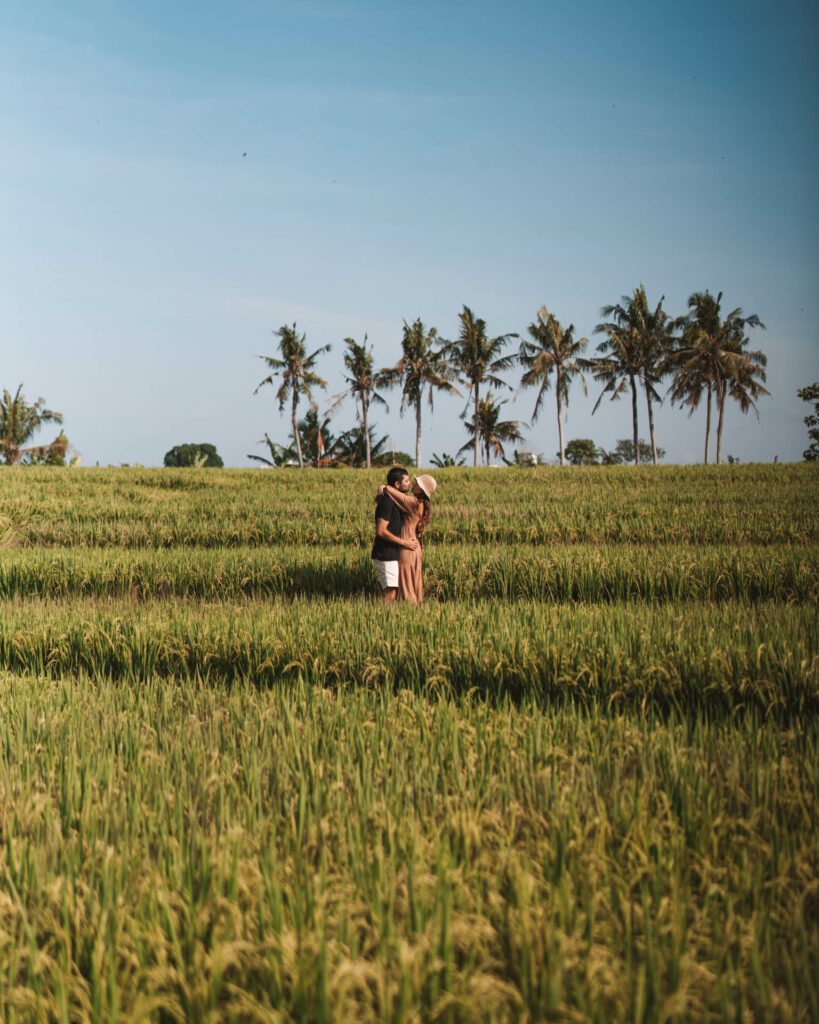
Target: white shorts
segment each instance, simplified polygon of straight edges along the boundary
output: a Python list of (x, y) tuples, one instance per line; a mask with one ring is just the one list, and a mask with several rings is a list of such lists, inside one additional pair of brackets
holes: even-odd
[(399, 583), (398, 564), (398, 560), (384, 561), (376, 559), (372, 559), (372, 561), (381, 589), (385, 589), (398, 588)]

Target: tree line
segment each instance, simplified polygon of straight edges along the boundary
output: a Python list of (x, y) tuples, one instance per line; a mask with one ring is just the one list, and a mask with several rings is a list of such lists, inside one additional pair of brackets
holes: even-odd
[[(574, 325), (565, 326), (543, 305), (522, 340), (514, 331), (490, 338), (484, 321), (463, 306), (458, 339), (446, 341), (419, 319), (403, 325), (402, 356), (395, 366), (375, 369), (372, 346), (345, 338), (345, 388), (331, 400), (331, 413), (350, 396), (355, 402), (358, 427), (333, 437), (329, 415), (320, 420), (313, 390), (328, 387), (316, 371), (317, 358), (331, 349), (328, 344), (307, 355), (306, 337), (295, 325), (278, 328), (279, 356), (260, 356), (271, 371), (254, 390), (276, 383), (280, 411), (290, 404), (293, 446), (276, 444), (265, 434), (269, 457), (247, 456), (270, 465), (284, 465), (292, 458), (300, 465), (330, 463), (372, 466), (374, 462), (411, 461), (407, 453), (383, 450), (388, 438), (376, 439), (369, 415), (372, 404), (388, 406), (381, 392), (400, 387), (402, 413), (412, 409), (416, 423), (415, 464), (421, 465), (421, 428), (424, 397), (432, 410), (435, 393), (468, 394), (463, 416), (468, 438), (455, 457), (445, 454), (431, 458), (435, 466), (463, 465), (462, 454), (471, 450), (476, 467), (482, 453), (487, 464), (493, 452), (503, 457), (505, 442), (521, 440), (520, 421), (500, 419), (505, 399), (496, 400), (491, 393), (515, 388), (500, 375), (521, 367), (519, 390), (537, 389), (531, 422), (541, 414), (546, 393), (554, 386), (561, 464), (657, 462), (665, 453), (656, 443), (653, 408), (666, 397), (692, 414), (703, 403), (706, 411), (704, 462), (708, 464), (714, 417), (716, 413), (716, 463), (722, 462), (722, 437), (728, 397), (746, 414), (767, 391), (764, 352), (749, 349), (748, 329), (765, 329), (757, 314), (744, 315), (740, 308), (722, 314), (722, 293), (696, 292), (689, 297), (687, 314), (673, 319), (663, 308), (664, 296), (652, 311), (642, 284), (617, 304), (603, 307), (594, 333), (603, 336), (592, 359), (583, 355), (589, 339), (574, 337)], [(62, 429), (49, 445), (30, 445), (33, 434), (47, 423), (63, 424), (62, 414), (46, 407), (43, 397), (29, 404), (20, 385), (13, 395), (5, 388), (0, 399), (0, 458), (6, 465), (80, 465), (81, 459)], [(593, 413), (605, 398), (631, 397), (633, 436), (606, 453), (587, 438), (565, 442), (563, 424), (571, 385), (577, 379), (588, 394), (586, 374), (602, 385)], [(219, 466), (223, 463), (212, 445), (174, 446), (165, 456), (166, 466)], [(819, 381), (797, 390), (797, 396), (814, 407), (804, 419), (810, 442), (803, 459), (819, 461)], [(641, 394), (645, 396), (650, 445), (638, 436), (638, 409)], [(310, 403), (307, 415), (299, 421), (297, 408), (302, 397)], [(657, 390), (664, 382), (668, 386), (664, 396)], [(517, 338), (517, 351), (508, 350)]]
[[(422, 410), (425, 399), (431, 411), (437, 392), (467, 397), (462, 417), (469, 438), (457, 454), (470, 451), (477, 467), (482, 453), (487, 464), (492, 452), (503, 456), (505, 443), (522, 439), (521, 421), (501, 419), (505, 399), (496, 400), (493, 394), (515, 389), (502, 375), (521, 368), (518, 390), (537, 389), (531, 422), (541, 414), (547, 392), (554, 386), (561, 466), (568, 462), (563, 423), (571, 386), (577, 380), (588, 394), (587, 375), (602, 386), (593, 414), (605, 399), (616, 400), (630, 394), (633, 438), (626, 448), (636, 464), (661, 458), (655, 437), (654, 408), (666, 398), (692, 414), (704, 403), (706, 412), (704, 462), (709, 463), (713, 419), (716, 414), (716, 463), (722, 463), (722, 441), (727, 399), (735, 400), (743, 413), (757, 409), (757, 400), (770, 394), (765, 387), (767, 358), (762, 351), (749, 349), (748, 330), (766, 327), (756, 314), (744, 315), (740, 308), (722, 312), (722, 293), (696, 292), (689, 297), (687, 314), (673, 318), (663, 308), (664, 296), (652, 310), (643, 284), (616, 304), (604, 306), (594, 333), (602, 336), (593, 358), (584, 355), (590, 340), (574, 337), (574, 325), (565, 326), (543, 305), (522, 339), (515, 331), (490, 337), (485, 322), (463, 305), (458, 338), (449, 341), (439, 337), (436, 327), (426, 327), (421, 319), (403, 323), (402, 356), (394, 367), (376, 368), (372, 346), (345, 338), (345, 389), (332, 399), (331, 411), (350, 396), (355, 402), (358, 427), (344, 435), (349, 454), (357, 452), (364, 457), (356, 464), (373, 465), (371, 405), (387, 405), (383, 392), (400, 388), (400, 412), (412, 411), (416, 427), (415, 465), (421, 465)], [(278, 465), (291, 450), (301, 468), (305, 463), (302, 439), (306, 430), (316, 432), (317, 466), (328, 451), (313, 392), (328, 385), (317, 373), (317, 359), (331, 348), (327, 345), (307, 353), (306, 335), (294, 323), (278, 328), (279, 355), (261, 356), (270, 371), (253, 392), (274, 384), (280, 411), (290, 406), (293, 447), (277, 445), (264, 435), (272, 458), (248, 457)], [(649, 444), (640, 439), (638, 410), (641, 394), (646, 402)], [(309, 402), (314, 419), (299, 422), (297, 406), (303, 397)]]

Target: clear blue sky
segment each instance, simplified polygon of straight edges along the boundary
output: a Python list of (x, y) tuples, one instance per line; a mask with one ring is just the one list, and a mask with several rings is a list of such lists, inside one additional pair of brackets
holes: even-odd
[[(523, 332), (542, 304), (590, 338), (602, 307), (644, 282), (650, 300), (679, 315), (693, 290), (723, 291), (725, 308), (757, 313), (768, 327), (751, 337), (768, 355), (771, 398), (760, 402), (760, 420), (729, 408), (724, 450), (746, 461), (799, 460), (807, 439), (796, 389), (819, 378), (819, 227), (818, 10), (815, 2), (739, 0), (677, 2), (513, 2), (246, 0), (223, 2), (0, 0), (0, 386), (48, 399), (86, 463), (160, 465), (168, 448), (189, 441), (215, 443), (227, 466), (246, 466), (264, 432), (283, 442), (290, 429), (269, 388), (252, 395), (265, 370), (255, 353), (275, 353), (274, 329), (295, 319), (312, 349), (331, 342), (333, 350), (320, 365), (330, 396), (341, 389), (343, 338), (369, 336), (381, 366), (399, 359), (402, 321), (417, 318), (454, 338), (463, 303), (485, 319), (490, 333)], [(607, 447), (632, 434), (628, 399), (591, 412), (598, 393), (593, 382), (587, 399), (578, 386), (571, 394), (566, 437), (589, 437)], [(702, 459), (704, 411), (691, 418), (666, 403), (657, 416), (658, 442), (677, 463)], [(424, 456), (455, 449), (466, 440), (458, 399), (440, 399), (424, 430)], [(389, 412), (376, 414), (377, 430), (412, 452), (415, 427), (394, 393)], [(537, 424), (525, 430), (530, 449), (554, 457), (558, 435), (550, 398)], [(535, 394), (526, 392), (504, 408), (509, 417), (529, 421)], [(349, 402), (333, 419), (336, 432), (355, 422)]]

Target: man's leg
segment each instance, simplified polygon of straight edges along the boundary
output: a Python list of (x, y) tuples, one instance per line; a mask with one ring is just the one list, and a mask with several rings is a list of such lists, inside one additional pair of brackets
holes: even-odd
[(384, 603), (391, 604), (395, 602), (397, 597), (399, 588), (398, 565), (397, 561), (384, 561), (373, 559), (373, 564), (380, 587), (381, 587), (382, 599)]

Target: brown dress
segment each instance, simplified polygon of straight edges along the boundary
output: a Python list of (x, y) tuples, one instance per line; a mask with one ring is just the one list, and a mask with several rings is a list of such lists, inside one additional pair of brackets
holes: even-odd
[[(399, 585), (399, 597), (409, 603), (421, 605), (423, 600), (422, 564), (423, 552), (422, 548), (411, 550), (401, 547), (399, 551), (398, 563)], [(424, 511), (423, 503), (412, 494), (405, 494), (387, 485), (386, 492), (401, 510), (403, 519), (401, 539), (408, 540), (416, 537), (416, 529)]]

